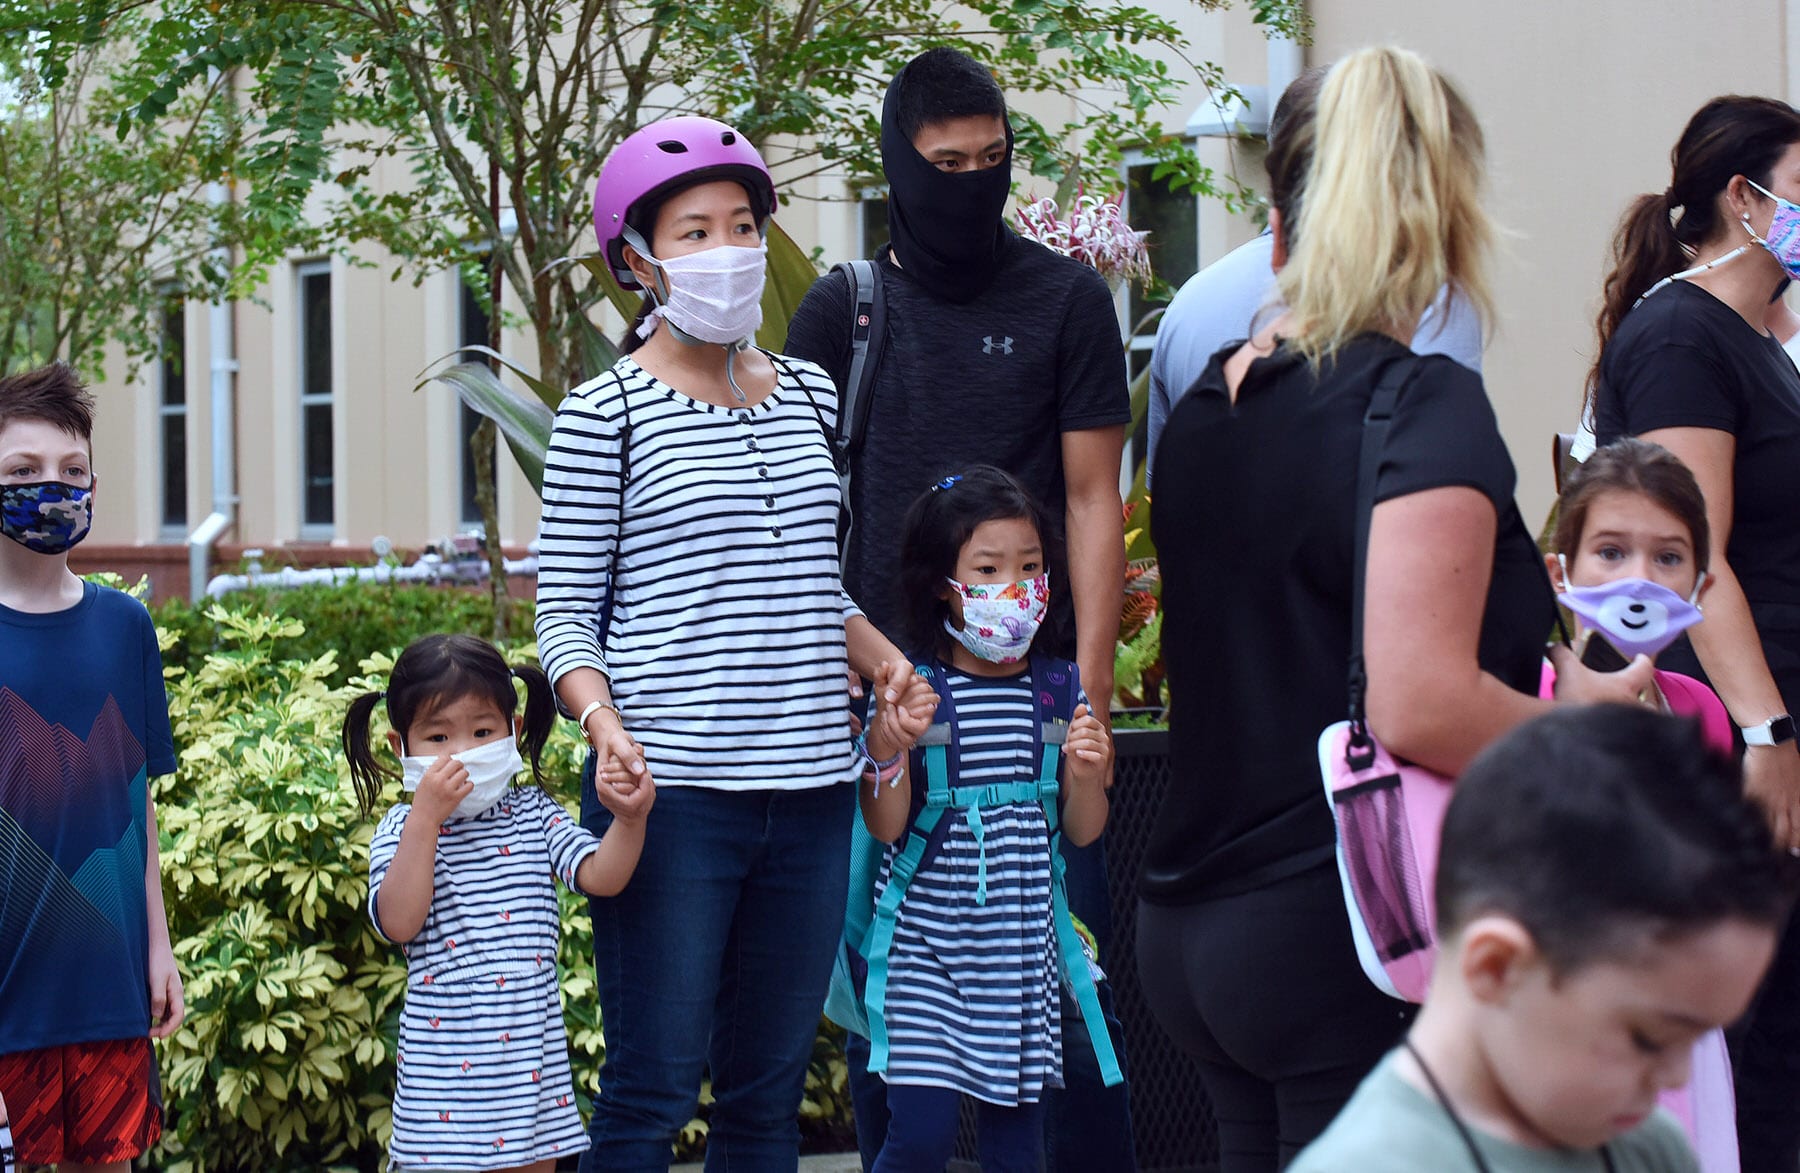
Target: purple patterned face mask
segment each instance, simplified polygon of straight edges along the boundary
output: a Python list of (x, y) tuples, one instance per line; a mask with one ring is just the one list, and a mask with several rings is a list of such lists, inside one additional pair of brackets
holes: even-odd
[(1752, 229), (1750, 234), (1775, 257), (1789, 278), (1800, 279), (1800, 206), (1776, 195), (1753, 181), (1748, 181), (1751, 186), (1775, 202), (1776, 206), (1766, 235), (1758, 237)]
[(1642, 653), (1654, 658), (1686, 630), (1702, 620), (1702, 611), (1692, 599), (1685, 599), (1665, 586), (1632, 576), (1589, 587), (1569, 586), (1559, 597), (1559, 601), (1588, 626), (1600, 632), (1616, 649), (1630, 658)]
[(92, 522), (92, 488), (72, 485), (58, 481), (0, 485), (0, 533), (35, 553), (54, 555), (65, 553), (87, 536)]

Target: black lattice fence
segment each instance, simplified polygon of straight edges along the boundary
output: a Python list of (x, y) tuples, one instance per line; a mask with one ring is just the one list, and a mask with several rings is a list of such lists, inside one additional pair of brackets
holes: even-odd
[[(1167, 730), (1117, 730), (1115, 778), (1106, 839), (1113, 922), (1111, 947), (1103, 961), (1111, 979), (1116, 1012), (1125, 1035), (1136, 1157), (1142, 1173), (1210, 1173), (1217, 1168), (1217, 1134), (1196, 1064), (1164, 1035), (1145, 1004), (1135, 964), (1136, 888), (1148, 839), (1170, 776)], [(972, 1114), (965, 1105), (964, 1125), (950, 1173), (973, 1173), (975, 1152)], [(1066, 1037), (1065, 1046), (1087, 1045), (1078, 1024)], [(1118, 1171), (1057, 1169), (1050, 1173), (1114, 1173)]]

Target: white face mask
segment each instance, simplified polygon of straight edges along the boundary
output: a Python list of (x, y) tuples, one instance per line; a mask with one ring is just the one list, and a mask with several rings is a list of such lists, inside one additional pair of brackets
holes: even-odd
[(656, 319), (663, 318), (680, 331), (704, 342), (728, 346), (751, 340), (762, 323), (762, 299), (766, 277), (767, 243), (760, 243), (755, 247), (723, 245), (660, 261), (639, 248), (640, 255), (663, 274), (660, 302), (638, 330), (641, 337), (648, 337)]
[[(451, 814), (452, 818), (469, 818), (487, 811), (502, 797), (524, 765), (515, 737), (507, 736), (450, 756), (465, 766), (474, 787)], [(410, 793), (416, 790), (426, 771), (441, 755), (425, 756), (402, 756), (403, 790)]]

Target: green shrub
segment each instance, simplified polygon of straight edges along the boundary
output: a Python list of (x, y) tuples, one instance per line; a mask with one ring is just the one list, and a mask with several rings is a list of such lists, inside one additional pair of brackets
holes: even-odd
[[(168, 600), (152, 608), (159, 627), (177, 637), (165, 664), (194, 672), (206, 656), (222, 649), (218, 624), (207, 616), (215, 606), (240, 615), (278, 615), (300, 621), (304, 629), (284, 642), (283, 657), (313, 660), (336, 650), (338, 659), (328, 679), (334, 686), (346, 683), (359, 660), (372, 651), (402, 648), (420, 636), (436, 632), (464, 632), (486, 636), (492, 632), (493, 606), (484, 589), (409, 583), (357, 583), (311, 585), (287, 589), (257, 588), (234, 592), (196, 608), (183, 600)], [(530, 637), (533, 609), (530, 600), (514, 600), (513, 631)]]
[[(369, 655), (354, 676), (296, 618), (216, 605), (184, 616), (186, 628), (162, 631), (179, 767), (156, 786), (162, 868), (171, 935), (186, 986), (187, 1020), (164, 1048), (166, 1133), (153, 1159), (166, 1173), (281, 1173), (327, 1169), (376, 1173), (389, 1137), (398, 1023), (406, 977), (401, 953), (375, 936), (367, 917), (367, 852), (373, 824), (360, 815), (338, 744), (341, 719), (351, 696), (383, 685), (394, 653)], [(562, 899), (561, 994), (580, 1106), (596, 1091), (604, 1044), (592, 973), (592, 939), (584, 898), (564, 890)], [(815, 1045), (800, 1121), (809, 1147), (842, 1149), (851, 1136), (840, 1040), (823, 1030)], [(554, 796), (573, 810), (585, 746), (565, 725), (545, 749), (545, 777)], [(704, 1150), (705, 1107), (677, 1145), (682, 1157)], [(504, 647), (512, 662), (536, 662), (535, 644)], [(183, 637), (196, 641), (186, 669), (174, 643)]]

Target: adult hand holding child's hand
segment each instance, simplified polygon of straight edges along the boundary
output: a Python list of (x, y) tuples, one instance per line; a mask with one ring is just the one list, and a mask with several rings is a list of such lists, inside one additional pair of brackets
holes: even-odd
[(650, 770), (645, 759), (643, 748), (624, 728), (615, 710), (601, 707), (592, 714), (583, 730), (598, 756), (595, 775), (597, 795), (608, 808), (605, 790), (608, 785), (621, 794), (629, 794), (640, 785), (653, 786)]
[(866, 743), (871, 756), (882, 760), (910, 749), (930, 726), (939, 698), (926, 679), (915, 671), (913, 665), (905, 660), (881, 662), (875, 682), (876, 708)]

